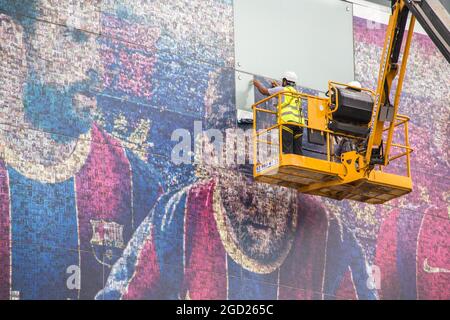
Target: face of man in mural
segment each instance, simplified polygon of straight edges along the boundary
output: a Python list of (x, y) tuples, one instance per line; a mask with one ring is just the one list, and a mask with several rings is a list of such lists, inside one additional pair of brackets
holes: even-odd
[(99, 11), (97, 1), (85, 1), (77, 2), (66, 0), (52, 4), (50, 0), (36, 1), (36, 12), (47, 12), (41, 19), (58, 23), (51, 23), (33, 20), (25, 23), (33, 23), (32, 28), (24, 28), (29, 31), (25, 36), (27, 55), (28, 78), (24, 89), (23, 98), (25, 117), (33, 126), (48, 132), (55, 132), (54, 140), (65, 140), (86, 132), (90, 127), (91, 112), (96, 103), (93, 93), (98, 83), (100, 69), (98, 48), (95, 37), (99, 27)]
[[(99, 0), (70, 1), (38, 0), (26, 0), (22, 3), (0, 0), (2, 7), (19, 10), (26, 10), (26, 15), (15, 18), (2, 14), (2, 28), (0, 28), (0, 37), (2, 42), (8, 44), (0, 48), (2, 59), (8, 62), (2, 70), (2, 76), (7, 75), (12, 78), (0, 88), (6, 100), (1, 101), (3, 110), (8, 109), (6, 113), (15, 115), (8, 118), (24, 127), (31, 127), (39, 132), (48, 134), (52, 140), (44, 145), (55, 150), (59, 145), (63, 150), (72, 141), (76, 141), (79, 135), (87, 132), (91, 127), (92, 111), (96, 105), (95, 92), (102, 73), (97, 42), (100, 24), (99, 17)], [(21, 140), (19, 136), (6, 141)], [(37, 139), (44, 142), (44, 136)], [(25, 16), (34, 16), (34, 18), (25, 18)], [(7, 86), (15, 86), (11, 90)], [(12, 144), (10, 148), (17, 149)]]
[(239, 248), (245, 255), (263, 264), (273, 263), (280, 259), (290, 247), (289, 244), (293, 237), (297, 221), (297, 205), (295, 193), (280, 187), (273, 187), (266, 184), (255, 183), (252, 177), (228, 171), (225, 175), (221, 177), (219, 185), (223, 206), (226, 212), (228, 232)]

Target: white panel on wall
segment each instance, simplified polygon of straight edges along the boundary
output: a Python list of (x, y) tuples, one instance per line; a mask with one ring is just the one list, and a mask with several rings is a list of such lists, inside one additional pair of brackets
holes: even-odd
[(249, 86), (249, 76), (242, 76), (242, 73), (252, 74), (278, 79), (285, 70), (294, 70), (299, 75), (299, 85), (325, 92), (329, 80), (344, 82), (353, 80), (354, 73), (352, 4), (338, 0), (234, 0), (234, 7), (236, 70), (241, 73), (241, 81), (236, 75), (236, 95), (237, 109), (247, 109), (251, 107), (253, 90)]

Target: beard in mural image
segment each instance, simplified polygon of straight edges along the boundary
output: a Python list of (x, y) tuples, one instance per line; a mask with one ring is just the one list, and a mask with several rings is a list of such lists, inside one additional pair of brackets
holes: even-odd
[(283, 188), (260, 184), (254, 184), (253, 177), (229, 174), (225, 174), (220, 177), (218, 187), (222, 205), (220, 209), (226, 212), (223, 221), (223, 226), (230, 237), (237, 247), (241, 248), (247, 258), (267, 264), (271, 264), (286, 256), (297, 225), (296, 193)]
[[(104, 286), (103, 275), (120, 255), (135, 226), (141, 222), (156, 200), (159, 183), (156, 172), (92, 121), (97, 105), (96, 91), (100, 90), (100, 80), (103, 73), (97, 41), (100, 25), (100, 2), (95, 0), (82, 2), (39, 0), (14, 1), (0, 0), (0, 47), (0, 65), (1, 75), (0, 90), (1, 117), (0, 202), (0, 299), (62, 299), (91, 298)], [(137, 189), (142, 196), (134, 195)]]

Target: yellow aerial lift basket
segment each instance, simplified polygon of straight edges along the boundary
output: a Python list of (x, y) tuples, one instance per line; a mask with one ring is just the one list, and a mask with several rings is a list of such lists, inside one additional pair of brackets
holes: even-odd
[[(278, 93), (255, 104), (253, 108), (254, 177), (258, 181), (293, 188), (304, 193), (323, 196), (340, 200), (349, 199), (374, 204), (380, 204), (406, 194), (412, 191), (410, 160), (411, 149), (408, 138), (408, 117), (398, 113), (400, 99), (416, 18), (445, 57), (450, 63), (450, 30), (446, 22), (450, 19), (448, 12), (439, 1), (431, 0), (414, 1), (408, 0), (391, 0), (392, 11), (386, 31), (384, 47), (382, 52), (376, 91), (333, 82), (329, 82), (327, 98), (286, 91)], [(312, 142), (321, 145), (323, 153), (284, 154), (282, 148), (283, 142), (282, 129), (286, 124), (281, 121), (280, 112), (284, 99), (294, 99), (303, 112), (308, 114), (306, 124), (288, 124), (299, 126)], [(397, 84), (391, 105), (391, 90), (397, 77)], [(410, 12), (412, 14), (407, 32), (406, 26)], [(405, 161), (403, 166), (398, 166), (401, 158)], [(402, 41), (406, 32), (406, 41)]]
[[(403, 151), (389, 159), (390, 162), (401, 158), (405, 159), (406, 169), (404, 175), (383, 172), (381, 165), (367, 165), (363, 154), (359, 149), (336, 155), (337, 140), (347, 139), (357, 145), (365, 146), (366, 151), (368, 136), (364, 137), (330, 130), (330, 124), (333, 120), (333, 114), (339, 111), (332, 106), (339, 106), (339, 102), (333, 101), (333, 96), (337, 99), (339, 95), (332, 95), (327, 98), (318, 97), (301, 93), (281, 92), (256, 103), (253, 107), (254, 149), (254, 176), (257, 181), (293, 188), (303, 193), (323, 196), (340, 200), (348, 199), (375, 204), (380, 204), (408, 193), (412, 190), (412, 183), (410, 165), (410, 154), (413, 150), (409, 147), (408, 138), (408, 117), (396, 114), (394, 128), (403, 127), (402, 137), (405, 141), (403, 145), (394, 144), (390, 146)], [(321, 157), (292, 154), (283, 154), (282, 149), (283, 141), (281, 128), (288, 123), (281, 122), (280, 112), (282, 100), (289, 97), (297, 100), (299, 107), (303, 106), (303, 112), (307, 111), (307, 119), (306, 124), (294, 124), (303, 128), (304, 134), (314, 135), (322, 144), (326, 154)], [(330, 81), (329, 86), (330, 91), (349, 90), (348, 86)], [(360, 89), (368, 96), (375, 100), (375, 93), (366, 89)], [(356, 130), (357, 135), (361, 134)]]

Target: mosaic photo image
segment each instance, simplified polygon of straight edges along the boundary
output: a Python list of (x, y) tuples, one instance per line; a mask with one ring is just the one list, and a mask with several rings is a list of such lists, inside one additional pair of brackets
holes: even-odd
[[(196, 159), (198, 149), (206, 158), (214, 142), (198, 134), (204, 132), (225, 137), (237, 129), (234, 10), (234, 0), (119, 0), (0, 0), (0, 300), (108, 300), (131, 299), (206, 300), (347, 300), (450, 299), (450, 147), (447, 139), (450, 134), (450, 67), (428, 35), (415, 31), (400, 106), (401, 113), (409, 116), (413, 192), (380, 205), (306, 195), (289, 188), (254, 181), (252, 164), (216, 163)], [(375, 88), (387, 26), (353, 15), (355, 77), (364, 87)], [(310, 94), (320, 93), (299, 83), (297, 89)], [(269, 85), (266, 75), (255, 74), (251, 77)], [(178, 154), (181, 141), (188, 150)], [(181, 155), (182, 161), (173, 161), (174, 155)], [(310, 148), (305, 134), (303, 147)]]

